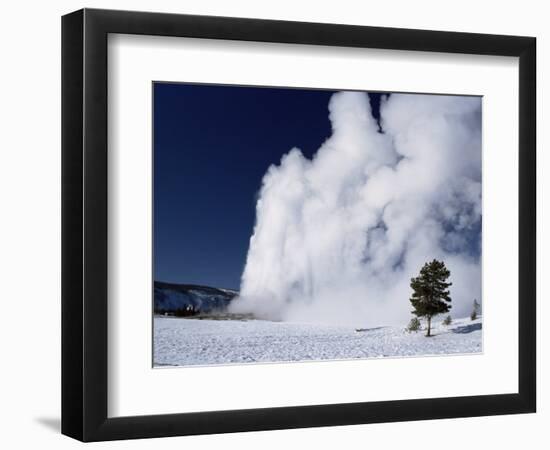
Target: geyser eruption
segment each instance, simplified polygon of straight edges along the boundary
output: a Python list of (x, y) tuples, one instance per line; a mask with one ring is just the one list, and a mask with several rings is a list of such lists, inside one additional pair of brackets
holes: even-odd
[(481, 99), (477, 97), (393, 94), (381, 100), (379, 122), (374, 118), (367, 93), (343, 92), (334, 95), (328, 105), (333, 134), (325, 141), (311, 160), (304, 157), (299, 149), (294, 148), (284, 155), (279, 165), (272, 165), (265, 174), (256, 207), (256, 221), (241, 282), (240, 296), (230, 306), (234, 312), (253, 312), (257, 317), (278, 320), (371, 326), (406, 322), (410, 316), (410, 278), (417, 275), (424, 262), (435, 258), (443, 260), (451, 271), (453, 316), (468, 316), (474, 298), (481, 299)]

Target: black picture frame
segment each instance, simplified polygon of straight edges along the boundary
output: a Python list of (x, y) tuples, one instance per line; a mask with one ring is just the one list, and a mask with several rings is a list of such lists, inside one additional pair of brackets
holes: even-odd
[[(62, 17), (62, 433), (83, 441), (92, 441), (342, 425), (536, 412), (536, 44), (536, 38), (526, 37), (265, 20), (87, 9), (83, 9)], [(108, 252), (107, 225), (107, 37), (109, 33), (218, 39), (436, 52), (512, 56), (519, 57), (519, 289), (517, 293), (519, 308), (519, 384), (517, 393), (505, 394), (270, 408), (108, 418), (107, 413), (108, 388), (107, 327), (107, 256)]]

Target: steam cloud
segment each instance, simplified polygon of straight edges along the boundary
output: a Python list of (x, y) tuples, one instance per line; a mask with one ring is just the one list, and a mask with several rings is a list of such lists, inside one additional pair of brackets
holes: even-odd
[(373, 116), (367, 93), (341, 92), (333, 95), (328, 106), (333, 135), (325, 141), (311, 160), (305, 158), (299, 149), (294, 148), (284, 155), (279, 165), (272, 165), (265, 174), (256, 207), (256, 221), (241, 282), (240, 296), (231, 305), (233, 312), (250, 312), (265, 319), (365, 326), (405, 323), (411, 315), (409, 278), (416, 276), (424, 263), (434, 258), (443, 260), (451, 271), (453, 316), (457, 317), (469, 315), (473, 299), (481, 297), (481, 99), (476, 97), (394, 94), (382, 97), (379, 123)]

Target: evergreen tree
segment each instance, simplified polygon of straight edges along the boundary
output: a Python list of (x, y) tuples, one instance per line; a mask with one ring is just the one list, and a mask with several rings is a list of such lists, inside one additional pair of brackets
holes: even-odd
[(443, 324), (447, 326), (452, 324), (452, 320), (451, 315), (449, 315), (444, 319)]
[(420, 330), (421, 326), (421, 324), (418, 318), (416, 317), (412, 317), (406, 329), (409, 332), (416, 332)]
[(450, 277), (450, 272), (443, 262), (434, 259), (433, 261), (425, 264), (422, 268), (418, 277), (411, 279), (410, 285), (413, 291), (410, 301), (414, 309), (412, 313), (419, 317), (426, 317), (427, 321), (427, 332), (426, 336), (431, 336), (431, 321), (432, 317), (439, 314), (448, 312), (452, 306), (450, 304), (451, 300), (448, 289), (452, 284), (445, 281)]
[(477, 303), (477, 299), (474, 299), (473, 305), (473, 309), (470, 317), (472, 321), (476, 320), (478, 315), (480, 311), (480, 305), (478, 301)]

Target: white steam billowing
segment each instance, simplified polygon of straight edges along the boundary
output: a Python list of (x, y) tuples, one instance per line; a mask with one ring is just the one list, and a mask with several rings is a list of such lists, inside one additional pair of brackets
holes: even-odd
[(380, 126), (372, 116), (368, 95), (355, 92), (341, 92), (333, 96), (329, 105), (333, 134), (319, 149), (312, 160), (305, 158), (297, 147), (284, 155), (279, 166), (270, 167), (265, 175), (256, 208), (256, 222), (241, 283), (240, 297), (233, 302), (232, 309), (236, 312), (253, 312), (256, 316), (268, 319), (368, 326), (406, 322), (410, 316), (410, 278), (417, 275), (423, 263), (434, 258), (443, 260), (451, 271), (453, 316), (468, 315), (474, 298), (480, 299), (481, 285), (480, 248), (481, 196), (481, 99), (476, 97), (392, 94), (389, 98), (384, 97), (380, 109)]

